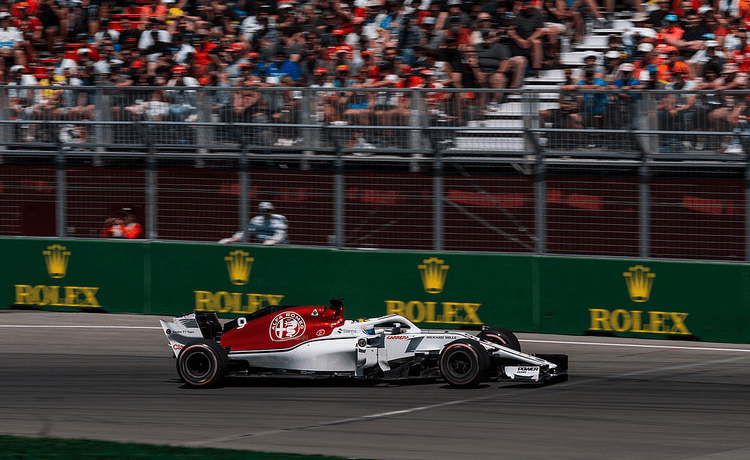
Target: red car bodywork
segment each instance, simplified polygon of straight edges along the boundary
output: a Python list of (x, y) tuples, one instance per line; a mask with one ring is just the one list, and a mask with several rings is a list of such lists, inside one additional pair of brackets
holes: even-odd
[(252, 314), (236, 320), (237, 326), (228, 330), (221, 336), (220, 341), (221, 346), (236, 351), (263, 350), (275, 350), (293, 347), (305, 341), (330, 335), (333, 329), (343, 325), (345, 321), (343, 311), (343, 307), (335, 308), (328, 306), (300, 306), (291, 308), (269, 309), (258, 312), (262, 315)]

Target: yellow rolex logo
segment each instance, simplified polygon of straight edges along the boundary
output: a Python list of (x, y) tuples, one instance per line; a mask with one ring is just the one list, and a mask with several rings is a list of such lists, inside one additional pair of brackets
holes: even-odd
[(436, 294), (442, 292), (449, 268), (451, 268), (447, 265), (444, 265), (444, 261), (434, 257), (428, 259), (424, 259), (422, 264), (418, 265), (420, 271), (425, 292), (432, 294)]
[(639, 265), (627, 268), (629, 271), (623, 273), (630, 298), (634, 302), (645, 302), (649, 300), (655, 274), (650, 272), (650, 268)]
[(249, 253), (239, 250), (230, 252), (225, 258), (231, 283), (237, 285), (245, 285), (248, 281), (254, 258), (249, 257)]
[(45, 259), (46, 266), (49, 276), (53, 278), (61, 278), (65, 277), (69, 258), (72, 252), (66, 250), (66, 247), (57, 244), (47, 247), (47, 250), (42, 252)]

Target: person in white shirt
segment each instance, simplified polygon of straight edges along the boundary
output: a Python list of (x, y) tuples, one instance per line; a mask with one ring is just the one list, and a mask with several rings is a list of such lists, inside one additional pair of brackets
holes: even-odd
[(12, 26), (10, 14), (5, 10), (0, 13), (0, 58), (3, 64), (7, 67), (14, 65), (19, 65), (26, 66), (26, 61), (22, 48), (23, 38), (23, 33), (17, 28)]

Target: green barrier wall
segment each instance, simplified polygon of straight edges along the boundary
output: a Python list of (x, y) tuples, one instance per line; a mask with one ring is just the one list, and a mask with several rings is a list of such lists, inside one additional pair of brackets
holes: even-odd
[(171, 315), (197, 310), (217, 310), (223, 318), (249, 313), (272, 304), (326, 304), (331, 297), (344, 297), (349, 318), (399, 313), (426, 327), (473, 327), (483, 324), (502, 326), (517, 331), (658, 338), (679, 338), (741, 343), (750, 342), (747, 308), (750, 303), (750, 278), (747, 265), (476, 254), (393, 253), (374, 251), (343, 251), (324, 249), (213, 245), (157, 242), (0, 239), (5, 261), (0, 270), (7, 285), (0, 306), (68, 310), (94, 310)]

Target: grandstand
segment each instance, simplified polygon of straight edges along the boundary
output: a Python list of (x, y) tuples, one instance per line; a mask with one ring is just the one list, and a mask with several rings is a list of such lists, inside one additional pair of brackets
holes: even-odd
[[(214, 242), (231, 235), (248, 220), (259, 201), (272, 201), (290, 221), (290, 244), (347, 248), (560, 254), (745, 261), (750, 256), (745, 179), (749, 176), (743, 128), (746, 93), (747, 76), (744, 61), (730, 62), (715, 85), (672, 90), (657, 79), (673, 77), (642, 66), (643, 89), (619, 90), (614, 84), (622, 67), (612, 67), (610, 36), (627, 35), (643, 17), (626, 10), (609, 14), (607, 22), (585, 17), (586, 31), (579, 42), (563, 36), (556, 65), (529, 70), (519, 88), (451, 87), (438, 66), (428, 60), (406, 65), (407, 52), (388, 65), (385, 42), (371, 49), (380, 62), (376, 67), (364, 67), (372, 56), (356, 54), (346, 40), (325, 60), (301, 67), (298, 82), (280, 68), (290, 61), (258, 46), (264, 38), (236, 39), (249, 25), (220, 24), (190, 38), (199, 44), (218, 43), (218, 50), (180, 60), (145, 60), (135, 41), (114, 51), (117, 62), (94, 71), (91, 46), (73, 38), (59, 52), (38, 41), (39, 60), (24, 66), (6, 66), (11, 82), (0, 89), (0, 235), (97, 238), (104, 218), (121, 207), (132, 207), (143, 221), (148, 239)], [(568, 118), (561, 117), (561, 100), (567, 93), (576, 104), (584, 104), (591, 89), (566, 91), (566, 79), (579, 84), (589, 67), (613, 87), (600, 90), (609, 111), (607, 117), (588, 116), (582, 105)], [(130, 22), (160, 34), (170, 22), (201, 23), (205, 10), (195, 10), (160, 21), (149, 21), (134, 4), (112, 15), (106, 28), (125, 36)], [(691, 110), (693, 127), (662, 123), (662, 100), (681, 94), (703, 101), (717, 95), (726, 104), (716, 113), (697, 105)], [(617, 47), (618, 63), (643, 63), (638, 47), (655, 41), (647, 35)], [(332, 24), (330, 41), (346, 37)], [(443, 10), (418, 10), (440, 17)], [(465, 14), (479, 14), (467, 6)]]

